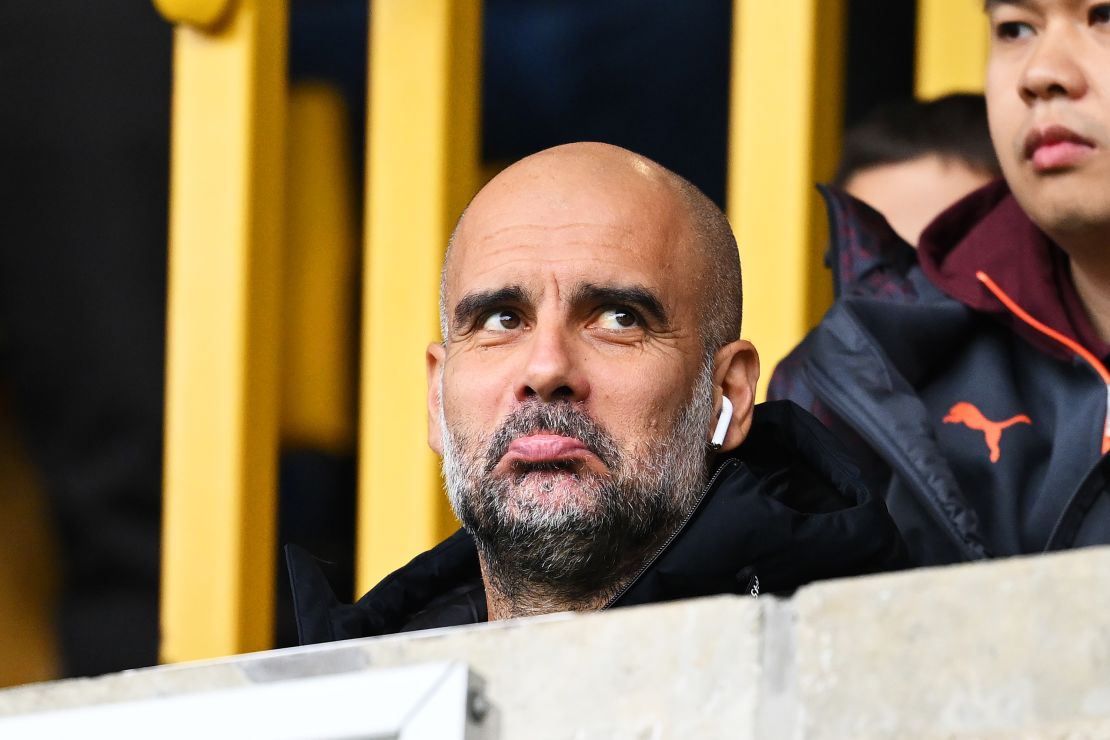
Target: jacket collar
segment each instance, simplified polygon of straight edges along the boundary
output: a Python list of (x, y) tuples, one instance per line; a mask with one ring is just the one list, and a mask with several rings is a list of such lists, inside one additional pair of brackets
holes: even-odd
[(835, 296), (868, 296), (893, 300), (907, 301), (917, 299), (917, 289), (909, 275), (916, 262), (916, 250), (895, 233), (883, 216), (865, 203), (834, 187), (819, 184), (818, 189), (825, 202), (830, 238), (825, 260), (832, 273)]
[(859, 471), (830, 431), (804, 410), (788, 400), (758, 405), (749, 437), (734, 455), (722, 461), (722, 474), (687, 525), (614, 605), (625, 606), (726, 593), (790, 592), (816, 579), (857, 575), (907, 566), (904, 544), (882, 500), (872, 495), (861, 481)]
[(1077, 342), (1101, 358), (1110, 354), (1110, 347), (1097, 334), (1080, 301), (1072, 280), (1069, 258), (1023, 211), (1004, 181), (999, 180), (973, 192), (940, 215), (923, 233), (918, 251), (921, 268), (930, 281), (946, 294), (977, 311), (992, 315), (1038, 349), (1066, 361), (1072, 360), (1072, 351), (1015, 317), (976, 275), (984, 272), (1022, 309), (1053, 330)]

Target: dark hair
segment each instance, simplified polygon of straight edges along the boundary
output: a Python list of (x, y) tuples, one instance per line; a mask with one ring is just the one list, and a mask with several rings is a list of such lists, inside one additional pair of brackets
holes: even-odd
[(875, 109), (846, 132), (841, 159), (834, 182), (842, 188), (852, 176), (868, 168), (907, 161), (931, 154), (960, 161), (973, 169), (1000, 176), (1001, 172), (989, 133), (985, 100), (982, 95), (958, 93), (928, 101), (906, 100), (885, 104)]

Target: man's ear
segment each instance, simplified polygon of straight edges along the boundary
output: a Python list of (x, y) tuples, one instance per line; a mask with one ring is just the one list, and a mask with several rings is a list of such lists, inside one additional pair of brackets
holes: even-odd
[(430, 343), (427, 349), (426, 356), (427, 382), (427, 412), (428, 444), (433, 451), (442, 456), (443, 452), (442, 445), (441, 411), (442, 401), (441, 393), (442, 385), (442, 376), (445, 353), (445, 347), (438, 343)]
[(728, 397), (733, 406), (733, 414), (720, 450), (728, 452), (738, 447), (748, 435), (751, 427), (756, 387), (760, 370), (758, 353), (752, 344), (745, 340), (736, 340), (719, 349), (714, 357), (713, 375), (714, 391), (714, 411), (708, 434), (716, 427), (722, 404), (720, 399), (722, 394)]

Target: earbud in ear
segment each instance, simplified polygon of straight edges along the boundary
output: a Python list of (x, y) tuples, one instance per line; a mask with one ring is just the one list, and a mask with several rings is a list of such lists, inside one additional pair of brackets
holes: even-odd
[(714, 450), (718, 450), (722, 447), (733, 413), (733, 405), (727, 396), (722, 395), (722, 404), (720, 414), (710, 442), (710, 448)]

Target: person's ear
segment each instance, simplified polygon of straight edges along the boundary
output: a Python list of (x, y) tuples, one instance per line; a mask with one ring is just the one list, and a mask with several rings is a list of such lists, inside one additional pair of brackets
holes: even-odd
[(427, 413), (428, 443), (431, 449), (439, 455), (443, 455), (442, 442), (441, 413), (442, 399), (441, 395), (443, 366), (445, 355), (445, 346), (438, 343), (430, 343), (427, 349), (426, 356), (427, 382)]
[(747, 436), (751, 427), (756, 388), (760, 370), (758, 353), (752, 344), (745, 340), (737, 340), (720, 348), (715, 355), (713, 368), (714, 410), (708, 434), (712, 435), (717, 428), (724, 405), (721, 401), (722, 396), (727, 396), (732, 405), (732, 413), (719, 449), (726, 452), (737, 448)]

